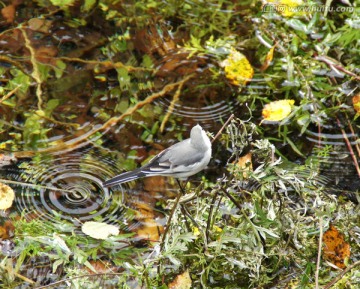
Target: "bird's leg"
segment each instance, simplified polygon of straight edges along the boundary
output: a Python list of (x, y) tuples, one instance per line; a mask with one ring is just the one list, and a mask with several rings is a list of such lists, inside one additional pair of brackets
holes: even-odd
[(179, 179), (176, 178), (176, 180), (182, 194), (183, 195), (185, 195), (185, 191), (183, 187), (182, 187), (180, 182)]

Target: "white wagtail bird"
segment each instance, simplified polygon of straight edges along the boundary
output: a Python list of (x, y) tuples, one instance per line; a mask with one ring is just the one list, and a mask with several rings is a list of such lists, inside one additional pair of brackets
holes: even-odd
[(191, 129), (190, 138), (177, 143), (162, 151), (148, 162), (150, 163), (132, 171), (123, 173), (108, 180), (103, 183), (103, 187), (109, 187), (144, 177), (159, 176), (168, 176), (176, 178), (186, 178), (199, 172), (207, 166), (211, 158), (212, 152), (210, 139), (200, 125), (196, 125)]

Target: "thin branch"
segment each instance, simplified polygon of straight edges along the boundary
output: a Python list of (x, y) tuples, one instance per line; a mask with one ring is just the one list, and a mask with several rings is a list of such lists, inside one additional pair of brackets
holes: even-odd
[(360, 261), (355, 262), (355, 263), (348, 267), (344, 270), (335, 278), (330, 282), (323, 287), (323, 289), (327, 289), (331, 288), (334, 284), (341, 280), (342, 277), (354, 268), (360, 265)]
[(36, 53), (34, 49), (31, 44), (30, 40), (27, 35), (26, 31), (23, 28), (19, 30), (21, 31), (25, 41), (25, 47), (29, 50), (30, 54), (30, 60), (32, 64), (33, 68), (33, 73), (32, 71), (31, 75), (36, 82), (37, 83), (36, 90), (36, 95), (38, 99), (38, 109), (42, 111), (42, 106), (43, 102), (42, 97), (43, 94), (42, 89), (42, 82), (40, 73), (36, 57)]
[(341, 126), (340, 122), (341, 121), (337, 118), (336, 117), (337, 123), (342, 133), (343, 137), (348, 149), (353, 161), (355, 167), (358, 175), (360, 178), (360, 170), (358, 162), (355, 154), (353, 150), (350, 142), (344, 130)]
[(319, 289), (319, 271), (321, 259), (322, 246), (323, 232), (323, 220), (322, 216), (320, 216), (319, 221), (319, 228), (320, 232), (319, 235), (319, 239), (318, 250), (316, 267), (315, 276), (315, 288), (318, 289)]
[[(199, 231), (199, 232), (201, 231), (201, 227), (192, 216), (188, 210), (185, 206), (184, 204), (180, 204), (180, 207), (182, 212), (184, 216), (185, 217), (189, 218), (193, 224)], [(188, 219), (185, 219), (186, 225), (189, 232), (193, 231), (192, 230), (187, 220)], [(202, 234), (205, 236), (205, 233)]]
[(176, 102), (179, 100), (182, 88), (184, 84), (185, 83), (181, 83), (178, 87), (173, 97), (173, 100), (172, 100), (167, 112), (160, 126), (160, 132), (164, 132), (163, 131), (168, 120), (174, 109)]
[(356, 136), (356, 135), (353, 128), (351, 123), (348, 118), (346, 114), (348, 124), (349, 126), (350, 132), (351, 130), (352, 136), (355, 140), (356, 138), (355, 145), (357, 152), (359, 158), (360, 156), (360, 144), (358, 136)]
[(106, 71), (110, 69), (114, 69), (123, 68), (127, 70), (128, 72), (145, 71), (150, 71), (150, 72), (154, 71), (154, 69), (141, 67), (136, 67), (128, 65), (126, 65), (121, 62), (104, 61), (92, 60), (83, 59), (79, 58), (67, 57), (59, 57), (54, 59), (58, 59), (66, 61), (76, 62), (94, 65), (98, 66), (98, 68), (97, 68), (100, 73)]
[(352, 72), (344, 68), (340, 63), (336, 63), (336, 61), (331, 59), (331, 58), (324, 56), (319, 56), (315, 57), (316, 60), (324, 62), (326, 64), (332, 69), (336, 71), (338, 70), (343, 72), (353, 77), (358, 80), (360, 80), (360, 76), (359, 76)]
[(221, 188), (221, 190), (234, 204), (240, 211), (251, 226), (258, 241), (261, 245), (261, 241), (262, 242), (258, 232), (253, 223), (247, 215), (243, 209), (240, 203), (229, 193), (223, 188)]
[(0, 104), (7, 99), (17, 92), (17, 90), (21, 87), (21, 83), (20, 85), (18, 85), (12, 90), (1, 98), (0, 100)]
[(234, 117), (234, 114), (231, 114), (230, 116), (218, 132), (212, 140), (211, 143), (213, 143), (220, 135), (224, 129), (228, 124)]

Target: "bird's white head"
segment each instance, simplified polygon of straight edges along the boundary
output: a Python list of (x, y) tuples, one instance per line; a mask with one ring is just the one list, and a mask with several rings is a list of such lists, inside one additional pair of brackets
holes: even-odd
[(193, 146), (199, 148), (206, 150), (207, 149), (211, 148), (211, 142), (209, 138), (206, 133), (200, 125), (198, 124), (191, 129), (190, 136), (190, 140)]

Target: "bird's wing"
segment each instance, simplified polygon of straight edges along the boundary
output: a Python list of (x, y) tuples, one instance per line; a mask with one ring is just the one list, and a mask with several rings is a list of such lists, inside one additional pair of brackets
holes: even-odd
[(141, 171), (146, 174), (154, 174), (158, 173), (165, 174), (169, 171), (169, 174), (176, 172), (185, 172), (189, 170), (192, 166), (196, 165), (203, 160), (204, 153), (195, 149), (189, 145), (184, 146), (183, 142), (187, 142), (190, 140), (185, 140), (185, 141), (178, 143), (163, 151), (152, 159), (148, 164), (142, 167)]

